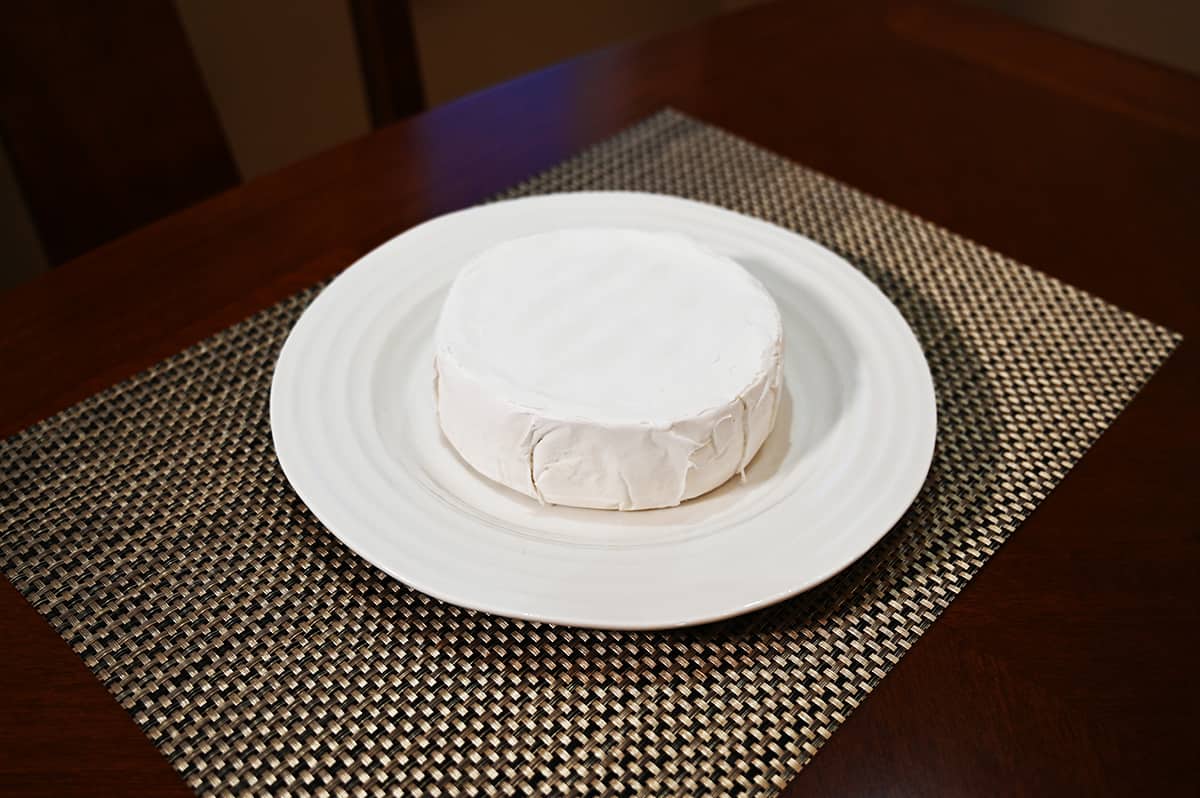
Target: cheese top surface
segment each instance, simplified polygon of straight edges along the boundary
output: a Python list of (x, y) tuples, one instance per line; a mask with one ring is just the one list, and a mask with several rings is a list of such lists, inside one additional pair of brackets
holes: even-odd
[(564, 230), (511, 240), (486, 250), (465, 266), (449, 292), (437, 327), (435, 396), (443, 432), (467, 462), (488, 477), (545, 502), (598, 508), (633, 509), (669, 506), (712, 489), (746, 466), (773, 426), (781, 387), (782, 324), (777, 306), (760, 283), (735, 262), (679, 235), (619, 229), (588, 228)]
[(515, 239), (487, 250), (462, 271), (446, 301), (439, 330), (439, 350), (453, 356), (463, 368), (505, 392), (510, 399), (534, 409), (606, 420), (656, 423), (669, 422), (727, 402), (771, 366), (781, 334), (779, 311), (760, 283), (737, 264), (679, 235), (612, 229), (578, 229)]

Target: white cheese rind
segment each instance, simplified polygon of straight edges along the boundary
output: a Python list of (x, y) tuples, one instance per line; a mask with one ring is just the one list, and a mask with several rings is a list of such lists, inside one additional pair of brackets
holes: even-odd
[(673, 506), (718, 487), (747, 466), (773, 428), (781, 393), (782, 326), (778, 310), (763, 286), (736, 263), (678, 235), (591, 228), (560, 231), (511, 241), (488, 250), (468, 264), (454, 282), (438, 324), (435, 360), (435, 400), (443, 434), (469, 465), (491, 479), (545, 503), (604, 509), (634, 510)]

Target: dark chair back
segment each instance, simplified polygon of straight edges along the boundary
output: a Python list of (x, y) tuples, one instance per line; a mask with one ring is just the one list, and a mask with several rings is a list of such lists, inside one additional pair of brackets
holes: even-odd
[[(0, 134), (47, 258), (53, 266), (238, 183), (239, 173), (174, 4), (168, 0), (116, 0), (107, 3), (82, 0), (32, 0), (10, 4), (0, 29)], [(421, 110), (423, 99), (408, 3), (401, 0), (350, 0), (373, 124), (377, 127)]]
[(162, 0), (91, 3), (80, 0), (39, 0), (8, 5), (0, 32), (0, 132), (49, 262), (57, 264), (239, 182), (238, 172), (173, 4)]

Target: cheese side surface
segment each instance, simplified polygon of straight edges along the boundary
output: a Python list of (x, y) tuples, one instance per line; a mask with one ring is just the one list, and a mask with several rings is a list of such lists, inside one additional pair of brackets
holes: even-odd
[(783, 335), (779, 309), (761, 284), (734, 261), (677, 234), (582, 227), (518, 238), (490, 248), (465, 265), (449, 291), (436, 331), (434, 397), (442, 433), (465, 461), (484, 476), (544, 503), (603, 509), (632, 510), (668, 507), (710, 491), (745, 469), (772, 429), (781, 397)]

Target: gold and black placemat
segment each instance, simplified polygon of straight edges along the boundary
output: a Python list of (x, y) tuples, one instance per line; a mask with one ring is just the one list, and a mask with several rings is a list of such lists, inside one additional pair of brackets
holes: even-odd
[(459, 609), (405, 588), (364, 562), (325, 531), (286, 484), (273, 454), (267, 408), (272, 367), (284, 337), (317, 289), (291, 298), (0, 444), (0, 559), (4, 572), (87, 663), (192, 787), (204, 794), (250, 791), (304, 795), (767, 794), (784, 787), (1112, 421), (1179, 340), (1170, 332), (868, 196), (678, 113), (665, 111), (504, 194), (509, 197), (556, 191), (621, 188), (677, 194), (761, 217), (819, 241), (854, 263), (892, 299), (917, 333), (933, 371), (939, 404), (938, 448), (932, 471), (917, 501), (896, 528), (864, 558), (830, 583), (783, 604), (731, 622), (667, 633), (618, 633), (536, 625)]

